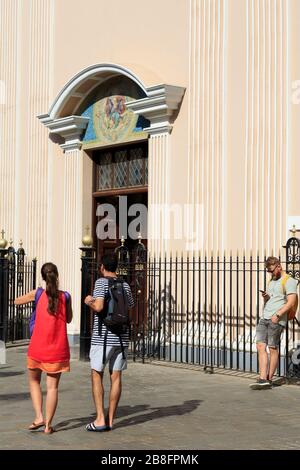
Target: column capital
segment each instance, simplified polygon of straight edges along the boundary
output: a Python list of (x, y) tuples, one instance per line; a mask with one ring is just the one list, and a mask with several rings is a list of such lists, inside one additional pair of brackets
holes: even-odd
[(73, 115), (61, 118), (53, 119), (47, 114), (43, 115), (39, 115), (38, 118), (49, 130), (50, 136), (53, 141), (57, 142), (64, 151), (68, 151), (76, 149), (80, 149), (82, 144), (81, 139), (82, 134), (88, 125), (89, 117), (86, 117)]
[(142, 130), (152, 135), (164, 133), (167, 134), (171, 133), (173, 125), (178, 113), (183, 97), (186, 88), (164, 84), (160, 85), (157, 85), (147, 88), (147, 97), (132, 101), (126, 103), (126, 107), (135, 113), (143, 116), (150, 121), (150, 126)]

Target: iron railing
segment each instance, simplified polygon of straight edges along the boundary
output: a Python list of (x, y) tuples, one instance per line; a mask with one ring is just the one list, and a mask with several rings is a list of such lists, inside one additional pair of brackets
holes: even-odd
[[(120, 266), (119, 272), (131, 286), (136, 303), (133, 316), (132, 339), (130, 349), (133, 359), (150, 359), (202, 366), (208, 370), (220, 368), (253, 373), (258, 373), (258, 360), (256, 348), (256, 326), (262, 315), (263, 301), (259, 289), (266, 289), (268, 278), (265, 268), (266, 256), (202, 256), (149, 258), (140, 264), (130, 263)], [(295, 320), (289, 322), (280, 342), (279, 375), (300, 375), (300, 367), (291, 360), (298, 352), (300, 357), (300, 328)], [(300, 267), (299, 262), (300, 240), (293, 238), (287, 241), (286, 249), (281, 258), (281, 264), (288, 273), (299, 280)], [(95, 261), (91, 255), (83, 260), (83, 298), (92, 291), (94, 282), (99, 275)], [(92, 319), (88, 309), (83, 303), (82, 324), (87, 324), (84, 319)], [(89, 347), (91, 324), (85, 331), (85, 352)]]
[[(265, 259), (241, 256), (217, 257), (198, 257), (169, 259), (165, 258), (153, 259), (148, 262), (148, 293), (145, 344), (146, 356), (158, 359), (202, 366), (209, 369), (219, 368), (258, 373), (258, 360), (256, 350), (256, 326), (262, 314), (263, 302), (259, 289), (266, 289), (267, 277), (264, 265)], [(288, 324), (281, 341), (278, 373), (283, 376), (291, 372), (291, 354), (300, 342), (300, 330), (295, 320)]]
[(16, 306), (14, 302), (16, 298), (36, 288), (36, 259), (30, 261), (26, 258), (24, 250), (21, 245), (17, 252), (12, 246), (6, 250), (2, 249), (0, 255), (0, 339), (6, 342), (14, 342), (20, 340), (29, 339), (29, 319), (31, 315), (33, 307), (33, 303), (26, 304), (21, 306)]

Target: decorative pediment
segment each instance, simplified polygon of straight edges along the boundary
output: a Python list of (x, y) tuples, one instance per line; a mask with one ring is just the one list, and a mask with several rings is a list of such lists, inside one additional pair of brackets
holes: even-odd
[[(170, 133), (181, 104), (185, 88), (163, 84), (146, 88), (139, 79), (129, 70), (118, 65), (110, 64), (102, 64), (89, 67), (73, 77), (63, 88), (51, 106), (48, 114), (38, 116), (39, 120), (49, 129), (51, 139), (59, 144), (65, 150), (81, 148), (82, 144), (108, 145), (118, 142), (138, 140), (150, 134), (165, 133)], [(116, 90), (113, 94), (108, 92), (112, 82)], [(86, 100), (93, 98), (91, 104)], [(106, 86), (107, 92), (102, 93)], [(124, 82), (128, 85), (124, 89)]]

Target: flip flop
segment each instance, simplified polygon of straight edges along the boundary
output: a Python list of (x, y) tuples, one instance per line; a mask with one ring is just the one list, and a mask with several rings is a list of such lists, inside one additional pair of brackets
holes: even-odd
[(111, 428), (109, 426), (105, 425), (101, 426), (96, 426), (93, 421), (92, 423), (90, 423), (86, 426), (86, 430), (88, 431), (97, 432), (102, 432), (109, 431)]
[(45, 426), (45, 422), (43, 421), (44, 422), (37, 423), (33, 422), (29, 427), (28, 429), (31, 430), (36, 430), (44, 426)]

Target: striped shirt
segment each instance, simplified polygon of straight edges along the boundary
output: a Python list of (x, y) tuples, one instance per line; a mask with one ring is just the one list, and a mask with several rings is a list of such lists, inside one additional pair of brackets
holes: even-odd
[[(107, 346), (120, 346), (120, 340), (118, 336), (108, 330), (102, 322), (102, 327), (101, 336), (99, 336), (99, 316), (101, 316), (101, 312), (98, 313), (94, 313), (94, 321), (91, 342), (92, 345), (104, 345), (104, 338), (106, 330), (108, 331), (107, 338)], [(93, 295), (94, 298), (98, 298), (107, 299), (109, 294), (108, 285), (108, 278), (99, 278), (95, 283)], [(131, 290), (128, 283), (124, 282), (123, 285), (124, 290), (127, 297), (128, 304), (128, 308), (132, 308), (134, 305), (134, 301), (132, 295)], [(122, 341), (124, 347), (128, 347), (129, 343), (129, 329), (127, 328), (126, 332), (122, 333), (121, 337)]]

